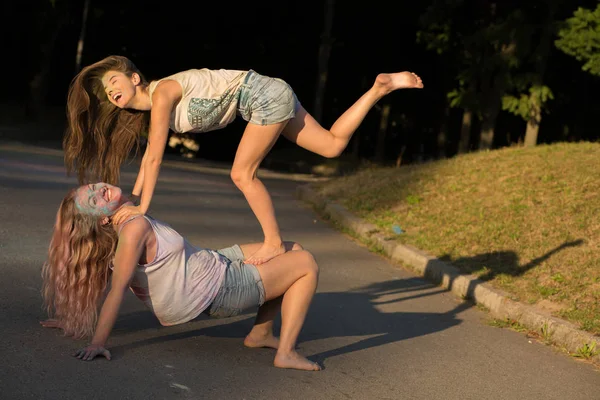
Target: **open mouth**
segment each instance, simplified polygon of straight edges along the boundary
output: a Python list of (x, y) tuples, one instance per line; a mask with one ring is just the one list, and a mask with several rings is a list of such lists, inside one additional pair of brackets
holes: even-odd
[(113, 100), (118, 103), (118, 101), (119, 101), (121, 97), (122, 99), (122, 94), (120, 93), (116, 93), (118, 94), (113, 95)]
[(111, 198), (111, 193), (109, 188), (108, 187), (104, 187), (103, 190), (103, 197), (105, 201), (109, 202)]

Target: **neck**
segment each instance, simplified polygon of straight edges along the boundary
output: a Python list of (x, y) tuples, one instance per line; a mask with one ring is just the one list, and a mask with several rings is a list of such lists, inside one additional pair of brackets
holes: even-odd
[(151, 99), (149, 93), (149, 85), (144, 86), (138, 85), (140, 86), (136, 86), (136, 93), (130, 104), (127, 108), (133, 109), (141, 111), (146, 111), (151, 110)]

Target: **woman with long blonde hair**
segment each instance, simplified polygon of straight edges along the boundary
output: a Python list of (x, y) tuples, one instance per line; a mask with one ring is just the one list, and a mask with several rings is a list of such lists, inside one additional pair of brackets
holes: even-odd
[(421, 78), (412, 72), (382, 73), (377, 76), (372, 87), (344, 112), (327, 131), (301, 105), (291, 87), (284, 80), (261, 75), (252, 70), (192, 69), (176, 73), (162, 79), (147, 82), (132, 61), (122, 56), (109, 56), (83, 69), (74, 79), (69, 90), (68, 103), (68, 127), (63, 144), (68, 171), (76, 169), (81, 183), (86, 183), (86, 174), (91, 172), (91, 179), (99, 179), (112, 184), (118, 182), (119, 168), (146, 127), (142, 112), (150, 113), (147, 145), (133, 190), (133, 195), (140, 196), (140, 205), (123, 207), (113, 218), (118, 224), (134, 215), (145, 214), (150, 207), (170, 129), (177, 133), (194, 133), (211, 131), (223, 128), (232, 122), (238, 115), (248, 122), (238, 147), (231, 170), (231, 179), (242, 192), (260, 224), (264, 235), (263, 244), (247, 255), (247, 263), (260, 264), (285, 251), (270, 195), (256, 174), (259, 165), (281, 135), (309, 151), (329, 158), (339, 156), (347, 146), (353, 134), (371, 109), (381, 98), (398, 89), (423, 89)]
[[(105, 347), (126, 291), (131, 290), (165, 326), (181, 324), (194, 319), (203, 313), (216, 318), (235, 316), (252, 307), (259, 307), (254, 326), (243, 342), (248, 347), (269, 347), (277, 349), (274, 361), (276, 367), (318, 371), (321, 366), (296, 353), (295, 344), (317, 287), (318, 267), (313, 256), (296, 243), (285, 242), (286, 252), (258, 266), (243, 262), (245, 255), (261, 247), (260, 243), (232, 246), (219, 251), (193, 246), (170, 226), (147, 215), (135, 215), (120, 224), (111, 220), (117, 210), (131, 203), (118, 187), (103, 183), (93, 183), (69, 191), (59, 206), (47, 260), (42, 269), (44, 302), (50, 319), (40, 322), (45, 327), (62, 329), (64, 334), (78, 338), (91, 337), (90, 344), (76, 352), (75, 356), (83, 360), (91, 360), (100, 354), (110, 360), (110, 351)], [(273, 335), (273, 319), (281, 311), (281, 330), (279, 339)]]

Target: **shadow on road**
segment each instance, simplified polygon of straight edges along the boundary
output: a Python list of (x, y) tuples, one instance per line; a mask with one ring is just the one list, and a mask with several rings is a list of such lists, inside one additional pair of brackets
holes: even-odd
[[(368, 338), (363, 338), (351, 344), (329, 349), (308, 357), (322, 364), (329, 358), (340, 355), (384, 345), (445, 330), (461, 323), (457, 315), (473, 305), (468, 302), (463, 302), (447, 312), (384, 312), (379, 308), (391, 308), (396, 303), (407, 300), (446, 292), (419, 279), (400, 279), (374, 284), (346, 292), (316, 293), (298, 343), (328, 338), (373, 336)], [(248, 314), (248, 318), (205, 328), (161, 335), (110, 348), (117, 358), (132, 349), (163, 342), (186, 339), (200, 336), (243, 339), (252, 327), (255, 314)], [(155, 329), (161, 327), (150, 312), (136, 312), (121, 317), (115, 327), (115, 336), (145, 329)], [(280, 329), (277, 322), (275, 329)]]

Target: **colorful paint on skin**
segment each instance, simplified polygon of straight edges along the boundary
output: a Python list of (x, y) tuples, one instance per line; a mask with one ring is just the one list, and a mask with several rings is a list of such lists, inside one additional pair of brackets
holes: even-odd
[[(103, 216), (109, 216), (113, 214), (120, 205), (120, 189), (116, 187), (102, 183), (92, 184), (80, 187), (77, 191), (77, 195), (75, 198), (75, 204), (77, 208), (81, 213), (98, 217)], [(113, 197), (108, 202), (104, 196), (109, 189)]]

